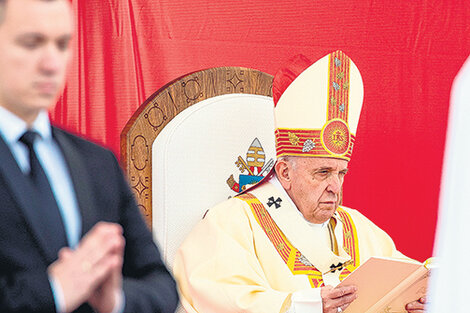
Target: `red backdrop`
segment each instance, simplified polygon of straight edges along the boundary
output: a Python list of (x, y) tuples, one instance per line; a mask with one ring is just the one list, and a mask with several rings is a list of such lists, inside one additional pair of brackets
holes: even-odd
[(82, 1), (74, 0), (77, 17), (78, 35), (75, 44), (76, 58), (72, 65), (65, 93), (52, 113), (53, 120), (58, 124), (107, 146), (119, 155), (119, 135), (126, 122), (145, 99), (166, 83), (187, 73), (211, 67), (226, 66), (241, 66), (255, 68), (272, 74), (293, 55), (302, 53), (315, 60), (336, 49), (344, 50), (355, 62), (362, 73), (365, 89), (365, 101), (357, 135), (357, 140), (344, 190), (345, 205), (359, 209), (392, 236), (400, 250), (421, 261), (431, 255), (437, 208), (450, 87), (453, 79), (470, 50), (470, 4), (466, 1), (393, 1), (387, 0), (285, 1), (134, 0)]

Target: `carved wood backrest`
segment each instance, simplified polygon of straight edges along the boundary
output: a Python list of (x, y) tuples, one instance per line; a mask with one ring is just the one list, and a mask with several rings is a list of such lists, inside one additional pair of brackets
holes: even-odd
[(151, 229), (152, 223), (152, 144), (163, 128), (178, 114), (187, 108), (201, 101), (218, 96), (229, 94), (251, 94), (272, 97), (271, 91), (272, 87), (272, 76), (257, 70), (239, 67), (219, 67), (192, 73), (184, 76), (168, 84), (150, 96), (137, 110), (126, 125), (121, 134), (121, 162), (126, 172), (140, 209)]

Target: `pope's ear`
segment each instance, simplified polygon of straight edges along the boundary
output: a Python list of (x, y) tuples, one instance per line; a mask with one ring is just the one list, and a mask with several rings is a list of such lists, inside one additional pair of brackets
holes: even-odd
[(278, 179), (281, 184), (285, 190), (289, 190), (291, 185), (292, 179), (292, 166), (287, 160), (283, 159), (278, 159), (275, 165), (275, 171)]

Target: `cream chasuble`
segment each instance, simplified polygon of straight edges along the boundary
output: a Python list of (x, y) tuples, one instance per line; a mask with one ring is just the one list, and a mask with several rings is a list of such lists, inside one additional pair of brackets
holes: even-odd
[(238, 312), (262, 313), (285, 312), (290, 308), (292, 293), (298, 294), (325, 285), (335, 286), (355, 268), (372, 256), (407, 258), (396, 250), (394, 243), (388, 235), (356, 210), (343, 207), (338, 208), (332, 219), (336, 225), (334, 231), (338, 245), (338, 255), (332, 252), (329, 242), (318, 238), (318, 231), (307, 222), (293, 205), (285, 192), (281, 192), (271, 182), (266, 182), (247, 193), (228, 200), (211, 209), (192, 231), (179, 250), (174, 265), (174, 274), (178, 282), (183, 305), (187, 312)]

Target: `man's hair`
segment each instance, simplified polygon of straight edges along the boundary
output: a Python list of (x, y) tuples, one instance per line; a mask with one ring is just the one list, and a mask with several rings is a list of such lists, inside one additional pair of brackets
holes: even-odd
[[(0, 24), (2, 23), (5, 15), (5, 9), (7, 0), (0, 0)], [(39, 0), (42, 1), (56, 1), (54, 0)]]
[(289, 155), (285, 155), (280, 157), (279, 156), (278, 160), (281, 160), (291, 164), (292, 167), (295, 168), (297, 164), (297, 158), (299, 157)]

